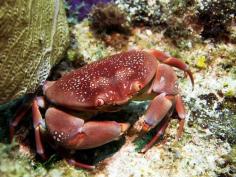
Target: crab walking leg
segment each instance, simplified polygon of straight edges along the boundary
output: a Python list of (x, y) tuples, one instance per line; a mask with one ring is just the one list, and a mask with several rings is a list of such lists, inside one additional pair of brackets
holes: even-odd
[(20, 121), (24, 118), (27, 112), (28, 112), (32, 105), (33, 104), (29, 103), (24, 106), (19, 108), (19, 109), (16, 114), (16, 116), (13, 121), (10, 122), (10, 142), (14, 141), (13, 140), (14, 135), (15, 133), (15, 129), (18, 125)]
[(190, 78), (192, 84), (192, 88), (194, 88), (194, 82), (193, 75), (191, 71), (187, 65), (182, 61), (179, 59), (173, 57), (169, 57), (169, 58), (163, 61), (163, 63), (176, 67), (182, 70), (186, 73), (187, 73)]
[(39, 105), (38, 107), (37, 100), (35, 99), (33, 100), (32, 109), (33, 117), (33, 121), (35, 136), (36, 150), (39, 155), (44, 159), (46, 159), (45, 151), (43, 145), (41, 137), (40, 127), (42, 123), (42, 118), (41, 114), (39, 110)]
[(165, 93), (169, 95), (174, 95), (178, 94), (178, 90), (177, 79), (176, 72), (175, 74), (174, 70), (171, 66), (164, 64), (159, 64), (157, 68), (155, 77), (150, 88), (149, 87), (148, 94), (152, 93), (150, 92), (159, 93)]
[(143, 153), (147, 152), (157, 141), (164, 133), (166, 129), (168, 126), (170, 120), (168, 116), (165, 120), (163, 120), (164, 122), (160, 129), (159, 129), (155, 135), (148, 144), (147, 143), (141, 151)]
[(177, 77), (173, 69), (173, 68), (168, 65), (164, 64), (159, 64), (157, 69), (155, 77), (151, 86), (148, 92), (149, 93), (153, 92), (158, 93), (165, 93), (169, 95), (165, 97), (167, 98), (173, 102), (175, 102), (175, 104), (176, 110), (180, 119), (179, 124), (179, 126), (176, 139), (177, 138), (178, 140), (181, 136), (183, 132), (184, 122), (184, 120), (186, 116), (184, 105), (184, 104), (178, 90), (177, 81)]
[(186, 64), (181, 60), (174, 57), (169, 56), (165, 54), (166, 53), (153, 49), (151, 49), (146, 52), (148, 52), (154, 56), (161, 62), (169, 65), (172, 66), (176, 67), (182, 70), (188, 74), (190, 78), (192, 85), (193, 89), (194, 87), (194, 81), (192, 73), (189, 68), (187, 64)]
[[(164, 133), (169, 124), (170, 118), (168, 115), (169, 110), (173, 107), (173, 102), (175, 105), (175, 107), (179, 117), (179, 125), (176, 137), (178, 141), (182, 135), (184, 126), (185, 118), (185, 111), (183, 102), (180, 95), (174, 96), (169, 95), (165, 95), (165, 93), (163, 93), (154, 98), (154, 99), (150, 104), (145, 115), (144, 116), (144, 122), (143, 129), (144, 131), (148, 131), (152, 128), (154, 128), (157, 124), (161, 123), (160, 128), (157, 132), (156, 134), (151, 140), (141, 151), (141, 152), (145, 152), (152, 147), (155, 143)], [(165, 119), (163, 118), (166, 117)]]
[(179, 126), (177, 132), (176, 139), (177, 141), (182, 137), (184, 128), (185, 120), (186, 119), (179, 119), (179, 124), (178, 122)]
[[(142, 151), (142, 152), (146, 152), (160, 137), (164, 132), (168, 125), (169, 121), (169, 117), (162, 121), (162, 120), (168, 113), (170, 109), (171, 109), (174, 105), (180, 119), (179, 122), (179, 127), (177, 133), (176, 139), (180, 138), (183, 132), (185, 115), (185, 111), (183, 102), (180, 95), (179, 96), (177, 82), (177, 77), (172, 67), (168, 65), (164, 64), (159, 64), (157, 68), (156, 74), (151, 86), (149, 90), (148, 89), (148, 94), (153, 93), (151, 92), (157, 93), (161, 93), (160, 95), (156, 96), (150, 104), (145, 115), (144, 116), (144, 121), (143, 130), (146, 131), (150, 130), (150, 129), (155, 127), (157, 124), (161, 123), (161, 128), (160, 129), (150, 142), (146, 145)], [(162, 52), (161, 55), (163, 55)]]
[(32, 106), (32, 102), (35, 96), (31, 94), (27, 94), (29, 95), (26, 95), (22, 104), (22, 106), (20, 106), (20, 107), (17, 111), (14, 118), (10, 121), (9, 134), (10, 132), (10, 142), (12, 142), (14, 137), (15, 131), (15, 129), (23, 118), (24, 118), (26, 114), (30, 109)]
[[(173, 96), (169, 95), (165, 95), (165, 93), (163, 93), (154, 98), (154, 99), (150, 104), (145, 115), (144, 116), (144, 121), (143, 130), (146, 131), (150, 130), (150, 129), (155, 127), (158, 123), (161, 123), (161, 127), (157, 132), (155, 136), (152, 139), (141, 151), (141, 152), (145, 152), (152, 147), (155, 143), (163, 134), (168, 126), (170, 119), (168, 115), (167, 115), (169, 111), (173, 106), (173, 102), (175, 105), (175, 107), (179, 117), (179, 125), (176, 137), (178, 141), (182, 135), (185, 121), (185, 111), (183, 102), (180, 95)], [(164, 117), (168, 117), (166, 118), (163, 120)], [(159, 110), (156, 109), (159, 108)]]
[(95, 166), (91, 165), (89, 165), (82, 163), (79, 162), (74, 160), (75, 159), (66, 159), (67, 163), (73, 166), (78, 168), (89, 169), (95, 169)]
[(185, 111), (184, 104), (180, 95), (178, 95), (180, 94), (176, 95), (175, 100), (176, 98), (176, 110), (178, 114), (179, 118), (179, 126), (177, 131), (176, 140), (179, 140), (181, 137), (183, 133), (184, 126), (186, 114)]

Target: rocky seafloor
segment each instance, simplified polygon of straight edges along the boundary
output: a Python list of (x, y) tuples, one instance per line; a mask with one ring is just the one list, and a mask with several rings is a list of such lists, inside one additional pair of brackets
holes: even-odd
[[(53, 71), (49, 79), (54, 79), (73, 69), (94, 61), (100, 58), (126, 50), (135, 49), (157, 49), (184, 60), (190, 67), (194, 75), (195, 85), (193, 90), (189, 79), (184, 77), (184, 73), (176, 69), (179, 79), (179, 85), (186, 107), (187, 115), (183, 137), (179, 141), (175, 140), (177, 121), (175, 113), (162, 140), (144, 154), (138, 152), (149, 138), (150, 134), (142, 138), (137, 139), (140, 126), (138, 119), (144, 113), (149, 101), (133, 101), (119, 112), (110, 114), (111, 118), (126, 119), (134, 123), (122, 139), (91, 151), (85, 151), (82, 160), (96, 165), (96, 169), (92, 170), (77, 169), (69, 165), (50, 149), (52, 156), (46, 162), (35, 156), (33, 141), (32, 128), (26, 120), (17, 132), (16, 142), (8, 144), (3, 141), (0, 145), (0, 176), (92, 176), (101, 177), (105, 176), (118, 177), (144, 177), (148, 176), (165, 177), (191, 177), (200, 176), (205, 177), (216, 176), (225, 177), (236, 176), (236, 56), (236, 45), (234, 39), (235, 31), (235, 23), (224, 29), (230, 31), (229, 35), (218, 39), (211, 30), (207, 32), (208, 27), (206, 24), (204, 35), (209, 34), (209, 39), (197, 30), (192, 29), (186, 34), (181, 33), (185, 29), (177, 28), (172, 29), (173, 22), (172, 17), (182, 25), (193, 26), (193, 22), (184, 22), (180, 20), (176, 9), (185, 7), (182, 3), (186, 3), (191, 1), (179, 1), (177, 8), (172, 8), (172, 14), (167, 14), (165, 10), (169, 1), (162, 1), (152, 8), (162, 7), (160, 11), (156, 14), (149, 13), (153, 18), (160, 17), (161, 21), (149, 24), (144, 15), (137, 15), (137, 9), (130, 7), (122, 1), (117, 1), (120, 8), (125, 9), (126, 13), (135, 14), (130, 19), (142, 25), (130, 26), (128, 34), (119, 31), (100, 35), (92, 30), (90, 20), (86, 18), (70, 25), (71, 35), (71, 45), (65, 58)], [(5, 118), (0, 124), (6, 126), (8, 117), (13, 116), (15, 108), (23, 101), (19, 100), (9, 110), (8, 105), (1, 106), (1, 117)], [(191, 14), (196, 11), (193, 5), (187, 6), (187, 7), (186, 14)], [(1, 138), (7, 134), (5, 129), (1, 128)], [(202, 24), (194, 24), (203, 31)], [(208, 1), (196, 1), (202, 5)], [(153, 24), (162, 28), (153, 28)], [(220, 33), (225, 32), (222, 26)], [(147, 1), (152, 5), (152, 1)], [(29, 115), (27, 120), (31, 120)]]

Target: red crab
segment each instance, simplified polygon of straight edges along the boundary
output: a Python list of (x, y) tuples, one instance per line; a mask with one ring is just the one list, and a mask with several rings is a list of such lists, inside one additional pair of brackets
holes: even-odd
[[(160, 51), (155, 50), (139, 51), (133, 50), (126, 52), (116, 54), (80, 68), (70, 73), (65, 75), (56, 81), (47, 81), (43, 89), (46, 99), (51, 103), (45, 114), (45, 121), (46, 129), (50, 137), (54, 140), (56, 144), (64, 148), (73, 150), (86, 149), (97, 147), (119, 138), (129, 127), (129, 123), (120, 123), (113, 121), (93, 121), (85, 120), (81, 117), (77, 117), (68, 113), (68, 110), (85, 111), (92, 111), (96, 110), (103, 111), (115, 110), (112, 108), (126, 103), (135, 97), (153, 96), (153, 98), (148, 107), (146, 112), (143, 116), (143, 131), (147, 132), (161, 123), (161, 127), (151, 141), (143, 148), (142, 152), (146, 152), (164, 132), (168, 125), (170, 116), (166, 116), (172, 108), (175, 108), (179, 117), (179, 126), (177, 134), (177, 138), (179, 139), (183, 131), (185, 115), (185, 111), (183, 102), (179, 93), (176, 74), (171, 66), (177, 67), (187, 73), (190, 77), (193, 86), (194, 85), (193, 76), (187, 65), (182, 61), (176, 58), (171, 57)], [(39, 99), (34, 99), (32, 106), (37, 153), (44, 157), (44, 150), (41, 139), (41, 129), (44, 125), (38, 106)], [(78, 162), (72, 159), (68, 159), (68, 162), (76, 166), (84, 168), (93, 168), (95, 167)], [(17, 125), (24, 112), (11, 123), (11, 136), (13, 136), (15, 126)]]

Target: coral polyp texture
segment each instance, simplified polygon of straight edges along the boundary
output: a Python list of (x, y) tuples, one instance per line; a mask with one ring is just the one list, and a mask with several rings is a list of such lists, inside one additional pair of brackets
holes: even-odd
[(108, 3), (112, 1), (110, 0), (65, 0), (67, 11), (68, 9), (68, 18), (70, 23), (77, 23), (75, 22), (80, 21), (87, 17), (90, 11), (93, 6), (99, 3)]
[(61, 59), (69, 41), (69, 32), (62, 0), (41, 0), (37, 1), (27, 0), (26, 1), (20, 0), (16, 2), (9, 0), (2, 0), (0, 3), (0, 48), (1, 53), (0, 56), (0, 69), (1, 73), (0, 78), (0, 103), (4, 103), (8, 101), (23, 95), (23, 94), (35, 91), (37, 87), (43, 83), (47, 77), (52, 66)]

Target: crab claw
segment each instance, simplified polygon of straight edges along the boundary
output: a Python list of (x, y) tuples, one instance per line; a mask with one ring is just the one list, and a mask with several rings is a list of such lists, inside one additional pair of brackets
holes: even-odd
[(169, 95), (164, 94), (166, 93), (161, 93), (161, 94), (155, 97), (151, 102), (144, 116), (144, 121), (142, 129), (142, 132), (147, 132), (151, 129), (155, 127), (157, 125), (159, 125), (159, 128), (154, 136), (149, 143), (147, 143), (143, 149), (142, 148), (141, 152), (144, 153), (153, 146), (158, 139), (163, 135), (165, 131), (168, 126), (170, 119), (169, 113), (171, 109), (175, 107), (179, 117), (179, 127), (177, 133), (176, 140), (179, 140), (182, 135), (184, 126), (185, 118), (186, 117), (184, 105), (181, 97), (179, 94), (175, 96)]
[(144, 116), (144, 121), (143, 128), (142, 128), (144, 132), (146, 132), (153, 128), (159, 123), (161, 122), (163, 118), (167, 115), (168, 111), (170, 110), (172, 106), (172, 102), (167, 98), (165, 93), (162, 93), (154, 98), (151, 102)]
[(85, 123), (83, 119), (70, 115), (55, 108), (49, 108), (46, 113), (46, 122), (47, 128), (49, 132), (57, 144), (69, 149), (87, 149), (97, 147), (117, 139), (129, 128), (129, 123), (118, 123), (114, 121), (91, 121)]

